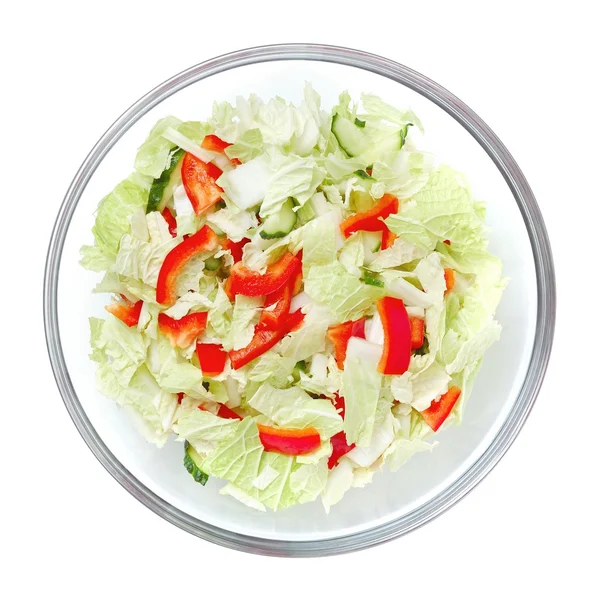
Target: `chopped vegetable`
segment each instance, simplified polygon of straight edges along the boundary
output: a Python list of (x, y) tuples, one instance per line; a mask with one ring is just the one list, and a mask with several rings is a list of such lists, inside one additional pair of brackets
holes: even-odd
[(417, 317), (410, 317), (411, 347), (413, 350), (417, 350), (423, 346), (424, 340), (425, 322), (423, 318)]
[(169, 230), (169, 232), (173, 238), (177, 236), (177, 222), (173, 215), (171, 211), (168, 207), (165, 207), (161, 214), (164, 219), (167, 223)]
[(251, 241), (247, 238), (243, 238), (238, 242), (234, 242), (227, 238), (221, 238), (219, 242), (222, 248), (231, 252), (234, 263), (241, 262), (243, 254), (243, 249), (246, 244)]
[(164, 313), (159, 313), (158, 318), (158, 325), (160, 332), (168, 338), (172, 346), (176, 347), (185, 348), (192, 344), (197, 337), (205, 330), (207, 322), (207, 312), (198, 312), (186, 315), (179, 319), (174, 319)]
[(159, 304), (170, 305), (174, 304), (177, 299), (177, 289), (176, 291), (177, 278), (185, 266), (193, 257), (202, 252), (212, 251), (217, 247), (218, 241), (217, 236), (211, 228), (205, 225), (197, 232), (184, 240), (167, 254), (160, 269), (156, 289), (156, 302)]
[(181, 169), (181, 175), (184, 188), (196, 214), (200, 215), (216, 204), (221, 198), (223, 191), (215, 182), (221, 176), (222, 172), (220, 169), (211, 163), (206, 163), (188, 152), (187, 152), (183, 158)]
[(237, 263), (232, 267), (230, 276), (227, 281), (227, 292), (230, 297), (240, 294), (253, 297), (263, 296), (279, 290), (283, 286), (295, 275), (301, 265), (301, 261), (291, 253), (288, 252), (276, 262), (270, 265), (265, 274), (261, 274)]
[(455, 285), (455, 274), (453, 269), (449, 268), (444, 268), (444, 277), (446, 284), (446, 289), (445, 294), (450, 293), (453, 289)]
[(441, 426), (450, 414), (461, 394), (461, 390), (457, 386), (453, 386), (437, 400), (432, 403), (429, 408), (421, 412), (423, 418), (433, 431), (437, 431)]
[(321, 443), (321, 439), (317, 430), (311, 427), (303, 429), (282, 429), (258, 424), (260, 440), (266, 451), (275, 452), (291, 456), (305, 455), (310, 453), (317, 449)]
[(351, 336), (365, 338), (365, 323), (366, 319), (363, 318), (356, 321), (350, 321), (329, 327), (327, 333), (328, 338), (334, 346), (334, 353), (337, 365), (339, 369), (343, 369), (346, 353), (348, 343)]
[(267, 295), (265, 302), (266, 309), (262, 311), (261, 318), (257, 326), (258, 330), (264, 329), (271, 330), (275, 330), (282, 326), (289, 313), (292, 295), (292, 287), (295, 282), (292, 282), (285, 285), (278, 290)]
[(411, 331), (409, 319), (403, 301), (396, 298), (386, 297), (378, 301), (377, 308), (384, 330), (384, 341), (383, 354), (378, 368), (381, 373), (388, 375), (400, 375), (408, 370), (411, 354)]
[(364, 212), (354, 214), (341, 223), (340, 228), (343, 234), (346, 238), (358, 231), (383, 231), (388, 228), (382, 220), (398, 212), (399, 205), (397, 197), (389, 195), (384, 195), (373, 208)]
[(207, 343), (197, 343), (196, 348), (196, 352), (203, 375), (207, 377), (214, 377), (221, 374), (224, 371), (227, 359), (227, 355), (221, 344)]
[(142, 299), (134, 303), (129, 302), (126, 297), (122, 296), (122, 302), (116, 302), (106, 306), (105, 309), (119, 319), (128, 326), (132, 327), (138, 324), (142, 308), (143, 303)]

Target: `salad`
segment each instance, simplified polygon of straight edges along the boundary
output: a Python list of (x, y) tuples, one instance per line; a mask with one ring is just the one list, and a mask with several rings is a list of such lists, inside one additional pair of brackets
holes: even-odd
[(97, 364), (97, 389), (128, 411), (148, 440), (162, 447), (173, 434), (182, 445), (183, 465), (197, 483), (223, 479), (221, 491), (257, 510), (276, 510), (321, 498), (327, 512), (351, 487), (363, 487), (384, 467), (395, 471), (416, 453), (434, 449), (433, 433), (458, 422), (485, 352), (501, 333), (493, 316), (504, 286), (499, 259), (487, 252), (484, 203), (474, 200), (465, 178), (421, 149), (422, 126), (414, 113), (400, 110), (367, 93), (355, 104), (345, 91), (331, 111), (322, 110), (320, 97), (308, 83), (299, 107), (277, 97), (265, 102), (256, 96), (216, 104), (206, 123), (167, 117), (157, 123), (137, 152), (134, 172), (99, 203), (93, 229), (94, 243), (81, 249), (83, 267), (105, 273), (93, 292), (114, 295), (102, 318), (90, 317), (92, 358)]

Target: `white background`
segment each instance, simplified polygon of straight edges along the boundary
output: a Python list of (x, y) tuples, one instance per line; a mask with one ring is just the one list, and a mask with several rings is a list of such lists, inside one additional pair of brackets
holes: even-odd
[[(0, 598), (198, 597), (213, 592), (228, 598), (371, 598), (384, 597), (455, 598), (598, 597), (596, 581), (600, 508), (598, 430), (600, 411), (598, 261), (600, 140), (598, 85), (599, 42), (592, 2), (393, 2), (387, 10), (378, 3), (276, 2), (122, 2), (43, 2), (13, 3), (3, 8), (0, 50), (2, 76), (0, 146), (2, 170), (0, 248), (1, 371), (3, 387), (0, 403), (0, 526)], [(95, 141), (124, 109), (170, 75), (215, 55), (252, 45), (294, 41), (318, 42), (358, 47), (402, 62), (447, 87), (486, 120), (512, 152), (532, 186), (545, 217), (555, 255), (559, 303), (554, 351), (546, 379), (528, 423), (505, 458), (477, 489), (444, 516), (402, 539), (353, 555), (298, 561), (245, 555), (208, 544), (175, 528), (142, 506), (110, 477), (87, 449), (65, 411), (50, 370), (43, 333), (41, 297), (44, 260), (52, 223), (70, 179)]]

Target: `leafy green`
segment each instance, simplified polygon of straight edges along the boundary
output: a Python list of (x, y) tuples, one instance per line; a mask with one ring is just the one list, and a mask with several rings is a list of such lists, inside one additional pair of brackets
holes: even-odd
[(315, 427), (323, 437), (330, 437), (343, 429), (343, 421), (330, 400), (324, 399), (313, 399), (304, 391), (297, 387), (282, 389), (275, 388), (268, 383), (264, 383), (253, 396), (248, 404), (267, 417), (277, 425), (286, 428), (301, 429), (309, 427)]
[(381, 355), (381, 348), (362, 339), (351, 337), (348, 345), (342, 380), (342, 390), (345, 401), (345, 411), (344, 428), (346, 432), (346, 437), (349, 443), (355, 443), (359, 447), (369, 446), (371, 440), (382, 381), (382, 377), (377, 368)]
[(136, 170), (144, 175), (154, 178), (159, 178), (163, 171), (172, 148), (173, 144), (164, 138), (161, 134), (169, 127), (176, 129), (181, 125), (181, 121), (175, 117), (169, 116), (158, 121), (151, 131), (148, 137), (138, 150), (135, 161), (135, 166)]
[(145, 208), (149, 187), (149, 181), (145, 181), (139, 177), (132, 176), (117, 185), (114, 190), (100, 202), (97, 209), (95, 223), (92, 229), (95, 241), (94, 246), (83, 246), (81, 250), (81, 263), (85, 268), (96, 271), (101, 271), (109, 269), (115, 261), (122, 237), (130, 230), (130, 218), (138, 208)]
[(310, 268), (304, 282), (304, 289), (315, 302), (320, 302), (329, 308), (336, 322), (343, 322), (360, 318), (369, 307), (384, 295), (383, 288), (365, 285), (357, 276), (348, 272), (340, 262), (334, 262), (327, 265), (315, 265)]

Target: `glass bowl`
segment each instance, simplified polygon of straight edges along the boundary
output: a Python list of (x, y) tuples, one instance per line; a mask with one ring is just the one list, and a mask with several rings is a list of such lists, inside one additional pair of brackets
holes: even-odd
[[(134, 104), (103, 135), (78, 170), (59, 211), (49, 247), (45, 277), (44, 312), (47, 342), (56, 381), (71, 417), (90, 449), (116, 480), (146, 506), (170, 522), (202, 538), (235, 549), (273, 555), (302, 556), (337, 554), (364, 548), (403, 535), (438, 516), (465, 495), (493, 468), (515, 439), (535, 401), (549, 359), (555, 321), (555, 282), (550, 246), (542, 218), (529, 185), (511, 155), (489, 127), (461, 101), (433, 81), (391, 60), (352, 49), (317, 45), (292, 44), (259, 47), (231, 53), (194, 66), (164, 82)], [(278, 512), (258, 513), (217, 492), (222, 482), (211, 479), (205, 489), (197, 485), (182, 466), (182, 445), (171, 441), (161, 451), (142, 440), (125, 413), (95, 390), (94, 364), (88, 358), (88, 316), (102, 316), (106, 298), (90, 293), (99, 277), (79, 266), (79, 246), (90, 242), (94, 211), (98, 201), (131, 171), (136, 149), (157, 119), (172, 113), (182, 119), (198, 120), (209, 116), (213, 100), (229, 100), (254, 92), (265, 99), (277, 95), (299, 102), (305, 81), (310, 81), (322, 97), (324, 107), (330, 108), (345, 88), (356, 98), (362, 90), (375, 93), (394, 105), (414, 109), (427, 130), (424, 148), (469, 176), (475, 197), (487, 200), (491, 250), (502, 258), (509, 283), (496, 315), (504, 329), (500, 340), (488, 351), (467, 406), (461, 427), (449, 428), (436, 437), (441, 442), (433, 453), (420, 453), (396, 473), (382, 472), (365, 489), (353, 489), (326, 515), (319, 501)]]

